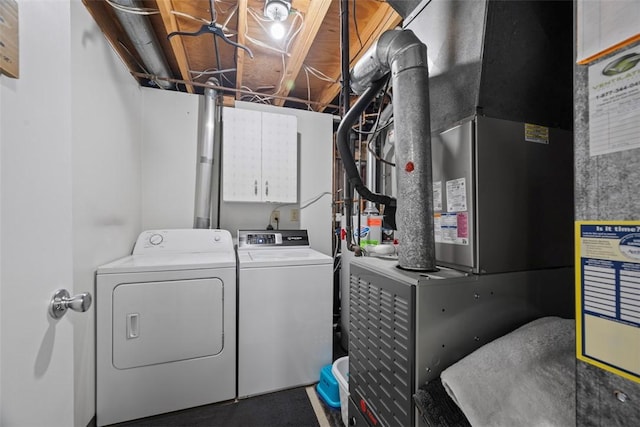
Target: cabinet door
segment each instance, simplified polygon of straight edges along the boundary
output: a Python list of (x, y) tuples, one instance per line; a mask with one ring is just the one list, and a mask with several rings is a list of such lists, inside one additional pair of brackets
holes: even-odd
[(262, 155), (261, 151), (262, 128), (261, 113), (257, 111), (244, 110), (229, 108), (223, 108), (223, 153), (222, 158), (223, 180), (223, 201), (262, 201), (262, 184), (261, 171)]
[(262, 200), (272, 202), (284, 202), (291, 203), (297, 201), (297, 120), (295, 116), (267, 113), (262, 113)]

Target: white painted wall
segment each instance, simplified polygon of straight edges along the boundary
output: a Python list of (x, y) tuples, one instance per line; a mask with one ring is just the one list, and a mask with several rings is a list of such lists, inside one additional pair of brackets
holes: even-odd
[[(142, 192), (142, 229), (193, 227), (196, 164), (197, 160), (198, 105), (203, 97), (181, 93), (143, 89), (144, 108), (143, 119)], [(295, 115), (298, 119), (298, 131), (300, 139), (299, 156), (299, 202), (306, 202), (323, 193), (331, 192), (333, 141), (333, 115), (243, 102), (236, 102), (237, 108), (241, 108)], [(277, 206), (281, 213), (280, 228), (305, 228), (309, 230), (311, 247), (331, 256), (332, 243), (331, 196), (326, 194), (317, 202), (300, 212), (300, 222), (290, 222), (290, 206), (267, 203), (238, 203), (222, 202), (219, 228), (230, 230), (234, 236), (239, 228), (251, 228), (264, 229), (268, 226), (271, 211)], [(216, 227), (214, 210), (212, 227)]]
[[(73, 294), (88, 291), (94, 293), (95, 271), (99, 265), (128, 254), (139, 231), (148, 228), (192, 227), (195, 186), (198, 96), (139, 88), (112, 50), (80, 0), (24, 0), (20, 2), (20, 79), (0, 78), (0, 425), (53, 426), (86, 426), (95, 413), (95, 345), (93, 307), (85, 314), (71, 312), (57, 322), (47, 317), (46, 308), (54, 290), (64, 286)], [(302, 140), (301, 159), (301, 202), (331, 188), (332, 123), (329, 115), (291, 110), (297, 116)], [(315, 248), (330, 254), (331, 197), (327, 197), (301, 213), (300, 227), (309, 228)], [(259, 209), (240, 209), (241, 227), (265, 228), (272, 205), (260, 204)]]
[[(4, 77), (0, 76), (0, 190), (2, 187), (2, 150), (3, 142), (2, 144), (3, 133), (1, 132), (2, 116), (2, 92), (1, 81)], [(2, 346), (2, 304), (0, 303), (0, 384), (3, 384), (2, 377), (2, 353), (3, 355)], [(3, 301), (2, 292), (2, 245), (0, 245), (0, 301)], [(0, 243), (2, 240), (2, 198), (0, 193)], [(3, 417), (2, 387), (0, 385), (0, 424)]]
[[(298, 119), (299, 147), (299, 204), (303, 204), (326, 192), (319, 201), (300, 211), (300, 221), (295, 223), (289, 221), (290, 205), (279, 208), (282, 220), (279, 228), (308, 229), (311, 247), (328, 255), (332, 255), (332, 209), (331, 205), (333, 140), (333, 115), (302, 110), (278, 107), (268, 105), (236, 101), (236, 108), (295, 115)], [(239, 203), (223, 202), (221, 206), (220, 228), (229, 229), (234, 235), (238, 228), (253, 228), (264, 229), (268, 225), (271, 211), (279, 205), (262, 203)]]
[(198, 124), (199, 103), (201, 96), (178, 92), (145, 88), (141, 90), (143, 95), (142, 132), (142, 229), (175, 228), (193, 228), (196, 179)]
[[(73, 231), (73, 293), (89, 291), (94, 295), (95, 273), (97, 266), (130, 253), (133, 243), (141, 230), (141, 177), (143, 125), (143, 95), (140, 88), (110, 46), (80, 0), (71, 0), (71, 88)], [(74, 326), (75, 427), (85, 427), (95, 414), (95, 314), (93, 306), (87, 314), (70, 313), (66, 315)], [(165, 120), (160, 118), (159, 127), (166, 129)], [(49, 30), (58, 23), (49, 22)]]
[[(47, 314), (48, 303), (56, 288), (71, 286), (73, 279), (72, 268), (71, 127), (70, 18), (68, 1), (19, 1), (20, 79), (0, 78), (2, 113), (0, 118), (1, 184), (1, 285), (2, 289), (0, 330), (2, 374), (2, 415), (0, 426), (73, 426), (73, 326), (68, 319), (53, 321)], [(47, 418), (57, 412), (58, 418)]]

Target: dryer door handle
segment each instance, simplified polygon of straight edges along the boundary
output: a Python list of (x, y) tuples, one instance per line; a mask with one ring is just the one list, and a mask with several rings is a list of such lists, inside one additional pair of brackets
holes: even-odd
[(131, 313), (126, 315), (126, 339), (132, 339), (139, 338), (139, 313)]

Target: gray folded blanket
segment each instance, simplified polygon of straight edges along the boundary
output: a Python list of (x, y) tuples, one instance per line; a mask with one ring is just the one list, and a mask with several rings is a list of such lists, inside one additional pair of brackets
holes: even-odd
[(546, 317), (535, 320), (480, 348), (443, 371), (441, 375), (442, 382), (449, 395), (458, 405), (473, 426), (481, 427), (506, 426), (540, 427), (545, 426), (562, 427), (575, 425), (575, 320)]

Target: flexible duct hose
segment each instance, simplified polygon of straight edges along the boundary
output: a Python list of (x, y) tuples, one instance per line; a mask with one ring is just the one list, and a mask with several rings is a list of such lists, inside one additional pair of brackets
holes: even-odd
[[(360, 97), (343, 118), (337, 130), (337, 145), (348, 180), (349, 184), (365, 199), (380, 204), (385, 205), (384, 218), (391, 228), (395, 229), (395, 213), (396, 199), (386, 195), (372, 193), (363, 183), (349, 146), (349, 136), (351, 127), (385, 84), (385, 79), (382, 78), (371, 85)], [(345, 194), (344, 203), (345, 201), (346, 229), (347, 237), (350, 241), (352, 234), (352, 204), (353, 200), (351, 194)]]

